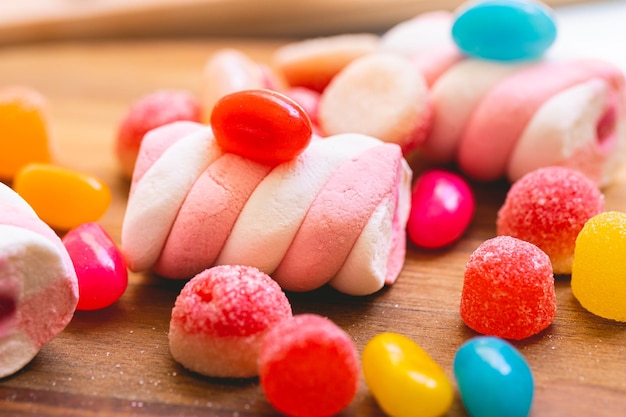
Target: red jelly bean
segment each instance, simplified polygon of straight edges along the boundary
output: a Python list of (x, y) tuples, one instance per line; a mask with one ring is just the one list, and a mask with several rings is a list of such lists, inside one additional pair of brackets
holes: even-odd
[(259, 162), (273, 165), (291, 160), (301, 153), (308, 145), (312, 136), (312, 126), (309, 116), (296, 102), (282, 94), (269, 90), (244, 90), (224, 96), (215, 104), (210, 120), (216, 139), (225, 152), (230, 152)]
[(412, 205), (407, 227), (408, 236), (415, 245), (425, 248), (432, 249), (440, 248), (451, 244), (460, 238), (469, 225), (473, 217), (475, 209), (475, 199), (471, 188), (463, 178), (453, 172), (437, 169), (426, 172), (419, 177), (414, 186), (412, 194)]
[(90, 222), (69, 231), (63, 238), (63, 242), (71, 258), (75, 268), (78, 280), (79, 292), (78, 310), (94, 310), (103, 308), (112, 304), (120, 298), (128, 286), (128, 274), (122, 254), (107, 232), (97, 223)]
[(277, 410), (286, 415), (294, 417), (325, 417), (335, 415), (345, 408), (353, 399), (358, 388), (360, 373), (360, 365), (357, 350), (350, 336), (330, 320), (314, 314), (302, 314), (282, 321), (270, 330), (264, 338), (259, 358), (259, 373), (261, 386), (268, 400)]

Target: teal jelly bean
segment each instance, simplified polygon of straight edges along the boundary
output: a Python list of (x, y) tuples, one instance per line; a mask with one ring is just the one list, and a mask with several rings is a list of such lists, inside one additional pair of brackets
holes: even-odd
[(470, 56), (483, 59), (501, 61), (509, 61), (532, 60), (541, 57), (554, 42), (557, 35), (557, 29), (553, 14), (550, 8), (539, 2), (523, 0), (484, 0), (472, 2), (458, 10), (452, 29), (452, 37), (461, 51)]
[(513, 346), (503, 339), (490, 336), (482, 336), (471, 339), (461, 346), (456, 353), (453, 364), (454, 373), (463, 403), (469, 414), (473, 417), (528, 417), (532, 403), (534, 390), (534, 383), (532, 373), (528, 364), (520, 352)]

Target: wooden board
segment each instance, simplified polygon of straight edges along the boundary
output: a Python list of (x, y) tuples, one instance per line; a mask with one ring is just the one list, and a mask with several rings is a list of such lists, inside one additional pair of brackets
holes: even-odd
[[(204, 378), (187, 371), (173, 361), (168, 351), (167, 333), (171, 307), (183, 283), (161, 279), (145, 274), (131, 274), (129, 289), (115, 305), (97, 312), (77, 312), (68, 328), (44, 348), (32, 362), (16, 375), (0, 380), (0, 415), (72, 416), (242, 416), (275, 416), (256, 380), (235, 381)], [(224, 46), (242, 49), (258, 60), (267, 61), (276, 42), (210, 41), (79, 42), (7, 47), (0, 50), (0, 84), (22, 84), (38, 88), (49, 100), (51, 125), (58, 145), (58, 163), (99, 176), (113, 189), (113, 204), (101, 222), (118, 243), (129, 184), (120, 177), (112, 147), (117, 123), (133, 100), (160, 87), (183, 88), (198, 93), (202, 64), (213, 51)], [(495, 213), (504, 200), (508, 184), (502, 182), (493, 184), (474, 184), (479, 206), (476, 216), (465, 237), (449, 249), (431, 252), (409, 247), (405, 268), (395, 286), (364, 298), (346, 297), (325, 288), (308, 294), (289, 294), (295, 313), (314, 312), (330, 317), (353, 337), (360, 352), (372, 335), (388, 330), (408, 335), (430, 353), (452, 379), (452, 360), (460, 344), (476, 335), (463, 324), (458, 312), (464, 267), (471, 252), (486, 239), (495, 236)], [(554, 324), (537, 336), (515, 344), (531, 365), (537, 385), (532, 416), (593, 416), (616, 417), (626, 415), (626, 325), (599, 318), (583, 310), (571, 293), (568, 276), (556, 277), (558, 313)], [(342, 416), (382, 416), (381, 412), (363, 382), (357, 396)], [(615, 184), (605, 190), (608, 209), (626, 211), (626, 169)], [(457, 392), (449, 417), (466, 416)]]
[[(271, 0), (98, 0), (81, 1), (61, 0), (21, 0), (0, 2), (0, 44), (57, 39), (99, 37), (185, 35), (254, 36), (309, 36), (354, 31), (380, 31), (425, 11), (437, 9), (453, 10), (464, 0), (317, 0), (313, 1)], [(554, 6), (582, 2), (582, 0), (546, 0), (547, 4)]]

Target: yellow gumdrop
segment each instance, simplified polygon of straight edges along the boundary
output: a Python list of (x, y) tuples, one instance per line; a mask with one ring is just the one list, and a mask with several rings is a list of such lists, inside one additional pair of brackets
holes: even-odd
[(601, 317), (626, 323), (626, 213), (612, 211), (599, 214), (591, 218), (585, 225), (577, 237), (576, 242), (571, 279), (572, 292), (583, 307), (592, 313)]
[(419, 346), (407, 337), (394, 333), (381, 333), (372, 338), (366, 345), (362, 354), (362, 367), (366, 383), (379, 405), (387, 415), (394, 417), (435, 417), (444, 415), (450, 408), (454, 397), (453, 387), (441, 367)]
[(13, 185), (14, 190), (28, 202), (42, 220), (55, 230), (69, 230), (84, 223), (96, 221), (105, 213), (111, 203), (111, 194), (108, 186), (96, 177), (51, 164), (28, 164), (16, 174)]
[(0, 180), (12, 180), (18, 171), (26, 164), (35, 162), (44, 163), (51, 163), (51, 155), (48, 129), (45, 114), (45, 98), (37, 92), (26, 87), (14, 86), (0, 89)]

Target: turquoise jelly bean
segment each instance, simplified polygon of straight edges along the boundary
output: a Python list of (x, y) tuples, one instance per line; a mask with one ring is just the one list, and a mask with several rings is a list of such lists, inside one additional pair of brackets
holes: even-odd
[(453, 365), (455, 375), (462, 400), (468, 413), (473, 417), (526, 417), (529, 413), (532, 403), (534, 388), (534, 383), (532, 373), (525, 359), (514, 346), (502, 339), (490, 336), (482, 336), (471, 339), (461, 346), (456, 353)]
[(551, 9), (539, 2), (523, 0), (484, 0), (470, 3), (458, 10), (452, 29), (452, 37), (461, 51), (470, 56), (489, 60), (506, 61), (532, 60), (541, 57), (545, 52), (556, 40), (557, 32), (556, 24)]

